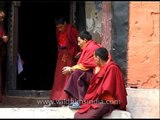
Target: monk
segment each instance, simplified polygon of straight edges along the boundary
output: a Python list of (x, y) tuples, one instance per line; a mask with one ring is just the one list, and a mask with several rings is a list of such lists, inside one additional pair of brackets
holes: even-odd
[(89, 81), (93, 73), (93, 69), (96, 65), (95, 61), (94, 60), (94, 51), (98, 48), (102, 46), (99, 44), (94, 40), (92, 38), (91, 34), (87, 31), (81, 31), (78, 37), (78, 44), (80, 47), (82, 51), (81, 52), (80, 58), (78, 60), (77, 64), (73, 66), (68, 66), (64, 67), (62, 73), (66, 75), (67, 74), (71, 74), (64, 88), (64, 91), (72, 98), (77, 100), (81, 100), (83, 99), (85, 94), (87, 90), (89, 85)]
[(54, 81), (50, 96), (50, 99), (53, 100), (63, 100), (68, 98), (68, 96), (64, 91), (64, 84), (65, 86), (67, 76), (63, 75), (62, 72), (62, 68), (65, 66), (72, 66), (76, 64), (74, 58), (79, 51), (80, 49), (77, 42), (78, 30), (70, 24), (66, 22), (66, 20), (61, 16), (60, 16), (56, 18), (55, 17), (56, 31), (58, 46), (58, 53), (56, 67), (54, 78)]
[(114, 109), (126, 110), (127, 100), (126, 95), (127, 97), (127, 93), (125, 88), (124, 79), (122, 72), (120, 69), (120, 67), (110, 59), (108, 59), (108, 52), (106, 48), (97, 48), (94, 54), (94, 58), (97, 65), (95, 73), (92, 77), (90, 81), (90, 84), (86, 94), (82, 102), (80, 103), (82, 104), (80, 109), (75, 113), (74, 118), (92, 118), (96, 119), (101, 118), (106, 114), (110, 114)]
[(2, 64), (4, 61), (4, 60), (6, 53), (7, 47), (6, 49), (7, 46), (8, 36), (6, 36), (5, 31), (3, 25), (3, 21), (5, 17), (6, 16), (4, 11), (1, 9), (0, 10), (0, 102), (2, 102), (2, 89), (3, 91), (2, 86), (3, 88), (2, 84), (3, 80), (1, 79), (3, 79), (2, 72), (3, 68), (2, 70)]

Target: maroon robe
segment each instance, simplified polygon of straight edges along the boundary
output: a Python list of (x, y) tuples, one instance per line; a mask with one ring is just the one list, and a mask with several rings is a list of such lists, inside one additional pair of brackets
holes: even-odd
[(97, 65), (96, 64), (94, 60), (94, 53), (97, 48), (101, 47), (101, 45), (97, 43), (93, 40), (89, 40), (86, 44), (86, 45), (82, 50), (81, 56), (80, 57), (77, 63), (78, 64), (82, 64), (84, 67), (89, 68), (93, 68)]
[[(125, 110), (127, 103), (127, 94), (124, 82), (124, 78), (122, 73), (120, 69), (117, 64), (116, 64), (112, 61), (110, 61), (110, 62), (103, 66), (98, 73), (94, 75), (90, 81), (90, 85), (85, 96), (84, 100), (83, 100), (81, 108), (79, 109), (75, 115), (76, 118), (78, 114), (78, 117), (84, 116), (84, 114), (87, 115), (89, 111), (93, 109), (98, 111), (100, 108), (99, 107), (99, 103), (89, 103), (89, 101), (93, 102), (98, 99), (105, 100), (104, 98), (106, 92), (109, 92), (114, 99), (120, 101), (120, 104), (115, 105), (116, 109), (118, 109)], [(105, 112), (102, 116), (107, 113)], [(103, 111), (102, 109), (101, 111)], [(101, 97), (102, 96), (104, 97)]]
[(0, 25), (0, 102), (2, 102), (2, 86), (3, 88), (2, 83), (2, 61), (3, 63), (4, 56), (6, 53), (6, 44), (2, 39), (2, 38), (5, 34), (5, 32), (3, 26)]
[[(54, 77), (54, 81), (53, 86), (51, 92), (50, 99), (53, 100), (63, 100), (68, 98), (68, 95), (64, 92), (63, 88), (64, 90), (64, 84), (65, 86), (67, 76), (63, 75), (62, 72), (62, 68), (65, 66), (73, 66), (75, 64), (74, 61), (74, 57), (79, 51), (79, 49), (77, 41), (78, 31), (70, 25), (68, 24), (67, 23), (66, 30), (66, 37), (65, 46), (58, 46), (58, 53), (55, 73)], [(59, 40), (59, 37), (61, 33), (57, 31), (57, 40)]]
[(77, 63), (77, 64), (81, 64), (85, 67), (90, 69), (86, 71), (78, 70), (76, 70), (72, 73), (67, 81), (66, 85), (65, 86), (64, 91), (65, 91), (71, 96), (77, 99), (81, 100), (83, 99), (85, 94), (87, 90), (89, 85), (89, 81), (93, 73), (93, 69), (96, 65), (95, 61), (94, 60), (94, 53), (97, 48), (101, 47), (101, 45), (96, 43), (94, 40), (89, 40), (86, 45), (83, 49), (80, 57)]

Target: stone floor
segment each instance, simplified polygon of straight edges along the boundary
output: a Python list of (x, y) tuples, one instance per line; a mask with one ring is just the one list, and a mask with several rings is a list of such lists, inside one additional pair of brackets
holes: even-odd
[[(57, 118), (61, 118), (72, 119), (74, 118), (74, 113), (78, 110), (71, 109), (67, 107), (44, 107), (42, 108), (0, 108), (0, 118), (55, 118), (53, 119)], [(131, 114), (129, 112), (117, 110), (115, 110), (109, 115), (110, 116), (106, 115), (103, 117), (104, 119), (111, 118), (132, 118)]]
[[(4, 103), (0, 103), (0, 118), (62, 118), (73, 119), (74, 117), (74, 113), (78, 110), (76, 109), (71, 109), (67, 106), (57, 107), (53, 107), (53, 104), (52, 107), (47, 107), (48, 102), (51, 102), (46, 100), (49, 100), (46, 98), (30, 98), (18, 97), (14, 97), (6, 96), (8, 97), (4, 97), (3, 102)], [(131, 114), (129, 112), (125, 111), (115, 110), (109, 116), (107, 115), (104, 116), (104, 119), (109, 118), (132, 118)], [(41, 101), (47, 101), (45, 102), (39, 102)]]
[(38, 97), (40, 98), (35, 97), (37, 98), (31, 97), (25, 97), (27, 98), (23, 97), (11, 96), (5, 96), (4, 98), (3, 96), (3, 101), (4, 102), (0, 103), (0, 108), (28, 108), (32, 107), (37, 108), (42, 107), (45, 105), (43, 104), (39, 104), (38, 105), (37, 100), (47, 99), (49, 98), (42, 98)]
[[(62, 118), (73, 118), (73, 114), (75, 111), (68, 109), (70, 108), (64, 107), (66, 108), (60, 107), (45, 107), (43, 106), (48, 104), (48, 102), (44, 103), (38, 103), (39, 100), (48, 100), (48, 98), (42, 98), (38, 97), (34, 98), (30, 97), (27, 98), (23, 97), (14, 97), (8, 96), (3, 98), (4, 103), (0, 103), (0, 118), (5, 118), (13, 116), (14, 118), (15, 114), (18, 118), (18, 115), (16, 114), (26, 114), (27, 116), (24, 115), (24, 117), (30, 117), (35, 118), (37, 117), (43, 116), (47, 118), (56, 118), (56, 116)], [(124, 118), (144, 118), (151, 119), (160, 118), (160, 103), (159, 105), (160, 97), (160, 90), (158, 89), (137, 89), (127, 88), (127, 94), (128, 92), (127, 100), (128, 98), (127, 111), (129, 112), (119, 111), (115, 111), (109, 116), (107, 117), (117, 118), (115, 117)], [(62, 116), (59, 116), (61, 112)], [(38, 116), (38, 112), (40, 115)], [(68, 117), (66, 116), (69, 115)]]

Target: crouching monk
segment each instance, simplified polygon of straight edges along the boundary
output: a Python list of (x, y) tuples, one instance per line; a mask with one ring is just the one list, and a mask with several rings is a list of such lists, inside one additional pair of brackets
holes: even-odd
[(124, 78), (119, 66), (110, 59), (108, 59), (108, 52), (106, 48), (97, 48), (94, 54), (94, 59), (99, 69), (94, 69), (96, 70), (90, 81), (90, 84), (86, 94), (82, 102), (81, 108), (75, 113), (74, 118), (102, 118), (103, 116), (104, 115), (108, 113), (109, 114), (115, 109), (125, 110), (126, 109), (127, 101), (127, 97), (126, 99), (127, 94), (124, 82)]

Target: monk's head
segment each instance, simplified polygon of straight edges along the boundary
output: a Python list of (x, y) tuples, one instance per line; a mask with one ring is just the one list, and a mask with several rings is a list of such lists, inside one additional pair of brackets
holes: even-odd
[(92, 35), (87, 31), (81, 31), (78, 36), (78, 40), (77, 38), (78, 42), (78, 45), (82, 48), (85, 46), (88, 41), (92, 39)]
[(102, 47), (97, 49), (96, 49), (94, 53), (94, 59), (97, 65), (101, 66), (102, 64), (107, 62), (108, 60), (108, 50), (106, 48)]
[(5, 16), (6, 16), (4, 11), (1, 9), (0, 10), (0, 24), (3, 23)]
[(66, 28), (66, 24), (67, 24), (65, 19), (63, 18), (65, 17), (59, 16), (56, 18), (55, 17), (55, 21), (56, 27), (58, 31), (64, 33)]

